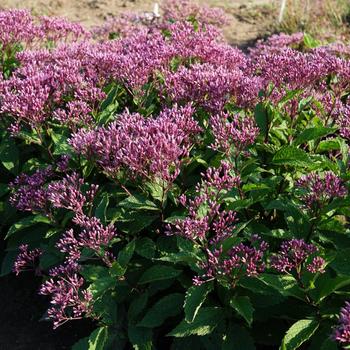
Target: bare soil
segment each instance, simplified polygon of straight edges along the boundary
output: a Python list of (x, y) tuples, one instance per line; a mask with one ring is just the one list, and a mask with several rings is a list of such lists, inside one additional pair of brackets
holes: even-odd
[[(123, 12), (135, 12), (152, 11), (155, 1), (153, 0), (0, 0), (0, 8), (6, 9), (11, 8), (26, 8), (31, 10), (35, 14), (39, 15), (62, 16), (74, 21), (79, 22), (88, 27), (100, 24), (108, 17), (117, 15)], [(197, 0), (197, 3), (223, 8), (230, 18), (230, 24), (223, 30), (229, 42), (234, 45), (245, 46), (259, 37), (273, 30), (273, 25), (275, 21), (275, 12), (273, 9), (279, 0), (209, 0), (201, 1)], [(161, 4), (161, 0), (157, 1)]]

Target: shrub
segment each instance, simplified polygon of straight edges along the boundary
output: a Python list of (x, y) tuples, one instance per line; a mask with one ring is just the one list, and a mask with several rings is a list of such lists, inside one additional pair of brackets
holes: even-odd
[[(73, 349), (152, 348), (249, 349), (281, 345), (281, 349), (297, 349), (304, 344), (311, 349), (330, 349), (350, 345), (348, 302), (350, 271), (347, 256), (350, 250), (349, 227), (349, 152), (350, 108), (348, 100), (350, 71), (348, 47), (339, 45), (317, 47), (317, 42), (307, 35), (277, 36), (260, 43), (247, 54), (224, 43), (218, 28), (190, 11), (190, 17), (168, 17), (177, 8), (171, 8), (164, 17), (142, 22), (128, 21), (129, 29), (110, 41), (106, 39), (106, 27), (92, 38), (85, 30), (56, 19), (35, 19), (26, 12), (0, 12), (0, 26), (12, 34), (1, 40), (0, 110), (1, 114), (1, 218), (7, 242), (7, 254), (3, 260), (2, 274), (32, 270), (44, 279), (39, 292), (52, 298), (47, 314), (55, 328), (71, 320), (91, 317), (98, 326), (91, 336), (77, 343)], [(9, 27), (18, 16), (27, 20)], [(58, 32), (54, 35), (48, 34), (47, 26)]]

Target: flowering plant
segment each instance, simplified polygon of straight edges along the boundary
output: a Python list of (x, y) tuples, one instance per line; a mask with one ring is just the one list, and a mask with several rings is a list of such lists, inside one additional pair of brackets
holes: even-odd
[[(192, 346), (199, 349), (299, 349), (305, 346), (312, 350), (350, 346), (349, 315), (350, 266), (349, 195), (350, 63), (346, 46), (333, 45), (316, 47), (308, 35), (278, 36), (260, 43), (247, 54), (225, 43), (217, 26), (218, 12), (200, 9), (181, 0), (184, 12), (170, 3), (162, 16), (151, 20), (122, 18), (128, 25), (120, 29), (120, 22), (110, 22), (91, 34), (76, 25), (55, 19), (36, 19), (26, 12), (0, 12), (0, 46), (0, 172), (2, 177), (0, 216), (7, 246), (1, 273), (32, 271), (44, 279), (39, 293), (52, 298), (46, 317), (57, 328), (72, 320), (91, 317), (97, 328), (90, 336), (78, 342), (72, 349), (186, 349)], [(12, 26), (18, 16), (23, 20)]]

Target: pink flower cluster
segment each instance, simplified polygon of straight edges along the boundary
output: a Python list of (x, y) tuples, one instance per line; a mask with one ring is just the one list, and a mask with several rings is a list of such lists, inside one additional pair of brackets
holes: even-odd
[(339, 323), (337, 327), (335, 329), (333, 335), (334, 340), (335, 340), (343, 345), (349, 345), (350, 343), (350, 303), (346, 302), (344, 307), (341, 309), (339, 317)]
[(40, 212), (47, 212), (48, 208), (48, 190), (46, 184), (54, 174), (51, 166), (44, 169), (37, 170), (33, 175), (22, 174), (15, 178), (13, 182), (9, 184), (10, 188), (15, 191), (10, 198), (10, 203), (19, 210), (23, 211)]
[(199, 6), (199, 5), (193, 2), (188, 0), (184, 0), (176, 1), (167, 0), (162, 3), (163, 16), (164, 20), (169, 22), (176, 21), (191, 20), (195, 20), (199, 22), (199, 23), (210, 24), (217, 26), (223, 26), (228, 23), (228, 19), (223, 10), (218, 8), (211, 8), (207, 6), (203, 5)]
[(159, 178), (171, 183), (179, 174), (183, 161), (188, 155), (194, 141), (194, 137), (201, 130), (197, 123), (192, 117), (194, 110), (190, 104), (182, 107), (175, 106), (171, 109), (165, 109), (155, 118), (145, 118), (139, 114), (131, 114), (127, 112), (118, 117), (117, 121), (106, 127), (102, 127), (95, 130), (86, 130), (82, 129), (73, 136), (70, 142), (76, 152), (90, 158), (95, 159), (105, 172), (111, 175), (115, 174), (121, 169), (127, 169), (132, 177), (137, 175), (143, 178), (150, 179)]
[(292, 240), (283, 242), (279, 252), (271, 257), (271, 267), (282, 273), (288, 273), (294, 270), (300, 278), (301, 273), (303, 268), (312, 273), (324, 273), (325, 260), (319, 256), (314, 257), (310, 263), (309, 259), (311, 256), (315, 254), (318, 250), (316, 246), (312, 244), (307, 244), (304, 240), (292, 239)]
[(23, 244), (19, 246), (19, 250), (20, 252), (17, 257), (14, 263), (13, 270), (16, 274), (17, 275), (22, 272), (28, 270), (34, 270), (37, 266), (38, 260), (39, 258), (43, 253), (41, 249), (36, 248), (32, 250), (29, 250), (29, 246), (27, 244)]
[(223, 152), (227, 155), (232, 155), (237, 156), (246, 151), (247, 147), (255, 142), (255, 140), (259, 133), (259, 130), (252, 118), (248, 117), (242, 117), (239, 115), (232, 116), (228, 113), (221, 112), (221, 113), (215, 115), (210, 118), (210, 124), (215, 140), (211, 147), (215, 150), (219, 150)]
[(235, 286), (238, 280), (244, 276), (253, 277), (257, 276), (265, 270), (265, 252), (268, 248), (268, 244), (255, 235), (252, 238), (252, 243), (247, 245), (248, 244), (241, 243), (230, 249), (227, 253), (223, 253), (222, 247), (213, 251), (207, 250), (207, 261), (201, 264), (200, 266), (205, 272), (201, 275), (195, 277), (193, 281), (196, 286), (214, 279), (227, 279), (233, 288)]
[(75, 262), (79, 260), (81, 256), (81, 251), (83, 248), (87, 248), (91, 250), (109, 267), (115, 259), (111, 253), (107, 249), (111, 244), (116, 235), (116, 231), (112, 225), (105, 227), (97, 217), (89, 217), (83, 214), (77, 214), (72, 221), (81, 228), (80, 234), (75, 235), (73, 229), (68, 230), (57, 243), (57, 246), (61, 252), (67, 254), (67, 262)]
[(10, 45), (20, 44), (24, 44), (27, 46), (34, 46), (45, 40), (53, 42), (64, 40), (76, 40), (90, 37), (90, 33), (79, 24), (70, 22), (62, 18), (48, 17), (43, 16), (38, 18), (33, 17), (28, 10), (12, 9), (13, 10), (0, 11), (0, 45), (2, 50), (8, 50)]
[(48, 199), (55, 208), (64, 208), (73, 211), (74, 213), (81, 214), (83, 213), (83, 207), (87, 205), (90, 207), (98, 189), (98, 185), (91, 185), (89, 190), (84, 194), (81, 192), (81, 188), (84, 183), (84, 179), (83, 179), (76, 173), (71, 174), (73, 175), (68, 175), (63, 179), (59, 181), (53, 182), (49, 184), (47, 192)]
[[(73, 222), (81, 231), (77, 235), (74, 228), (66, 231), (56, 244), (57, 248), (64, 254), (66, 259), (64, 263), (50, 271), (51, 278), (42, 285), (40, 292), (41, 294), (51, 296), (51, 302), (52, 306), (48, 311), (49, 318), (53, 319), (55, 328), (70, 320), (83, 318), (83, 314), (89, 316), (92, 311), (92, 306), (93, 302), (91, 293), (84, 288), (85, 281), (79, 274), (81, 254), (83, 249), (89, 249), (108, 266), (111, 266), (115, 258), (108, 250), (116, 234), (113, 224), (105, 227), (98, 218), (84, 214), (84, 206), (91, 206), (98, 188), (96, 185), (91, 185), (89, 190), (83, 193), (81, 189), (84, 183), (78, 174), (67, 175), (64, 179), (51, 183), (48, 188), (48, 199), (55, 208), (64, 208), (70, 210), (74, 213)], [(20, 254), (17, 260), (17, 266), (24, 259)]]
[(206, 242), (209, 240), (211, 244), (215, 244), (232, 235), (237, 220), (234, 212), (230, 210), (222, 210), (221, 205), (221, 196), (233, 188), (239, 186), (240, 178), (232, 173), (232, 169), (229, 163), (223, 161), (218, 169), (208, 168), (206, 174), (202, 174), (203, 178), (202, 183), (196, 187), (196, 192), (197, 196), (193, 199), (188, 199), (184, 194), (180, 198), (180, 202), (188, 209), (188, 216), (184, 219), (177, 219), (174, 224), (167, 227), (167, 233), (182, 236), (193, 241)]
[(67, 264), (51, 270), (50, 273), (51, 278), (44, 282), (40, 289), (40, 294), (51, 296), (51, 306), (48, 310), (48, 317), (54, 321), (54, 328), (56, 328), (71, 320), (81, 319), (84, 315), (89, 316), (92, 312), (93, 299), (91, 294), (87, 289), (83, 289), (84, 283), (84, 279), (78, 274), (79, 270), (79, 265), (75, 263), (67, 263)]
[(297, 181), (296, 185), (305, 192), (301, 196), (301, 200), (305, 203), (306, 207), (310, 209), (319, 209), (326, 205), (330, 203), (330, 201), (336, 198), (341, 198), (347, 195), (348, 191), (344, 184), (342, 180), (332, 172), (328, 171), (323, 174), (323, 176), (316, 173), (312, 173), (303, 176)]

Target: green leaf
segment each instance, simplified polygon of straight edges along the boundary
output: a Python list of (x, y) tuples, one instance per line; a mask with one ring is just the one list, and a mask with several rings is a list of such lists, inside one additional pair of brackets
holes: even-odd
[(116, 278), (114, 278), (111, 276), (106, 276), (108, 277), (103, 277), (98, 279), (91, 284), (88, 288), (88, 289), (92, 294), (94, 298), (97, 298), (101, 296), (110, 289), (115, 288), (117, 282)]
[(107, 220), (106, 219), (106, 214), (107, 208), (109, 204), (109, 196), (106, 192), (95, 210), (95, 216), (100, 219), (103, 224), (106, 224)]
[(269, 125), (268, 118), (268, 114), (266, 110), (266, 109), (262, 103), (258, 103), (255, 108), (254, 114), (256, 123), (258, 126), (262, 135), (266, 135), (268, 130), (268, 123)]
[(314, 320), (310, 320), (304, 319), (298, 321), (291, 326), (284, 337), (281, 345), (280, 350), (292, 350), (299, 349), (300, 345), (301, 345), (311, 337), (319, 327), (319, 323)]
[(132, 301), (128, 310), (128, 319), (129, 323), (135, 323), (138, 317), (144, 309), (146, 306), (148, 301), (149, 295), (148, 297), (148, 292), (143, 293), (137, 297), (132, 299)]
[(85, 279), (89, 282), (93, 282), (103, 278), (109, 277), (109, 273), (108, 268), (98, 265), (83, 265), (83, 267), (80, 272)]
[(179, 293), (175, 293), (166, 296), (161, 299), (152, 306), (138, 325), (138, 326), (143, 327), (152, 328), (161, 326), (167, 318), (175, 316), (181, 313), (184, 299), (184, 295)]
[(34, 216), (29, 216), (22, 219), (17, 222), (11, 226), (6, 235), (5, 239), (7, 239), (15, 233), (21, 230), (40, 223), (46, 224), (50, 224), (50, 220), (46, 217), (41, 215), (38, 215)]
[(150, 283), (156, 281), (170, 279), (174, 278), (180, 275), (182, 271), (180, 270), (174, 269), (174, 268), (170, 266), (160, 265), (155, 265), (150, 268), (144, 272), (139, 281), (139, 284), (143, 284)]
[(107, 343), (108, 339), (108, 328), (106, 327), (100, 327), (93, 331), (89, 337), (88, 338), (84, 338), (78, 341), (77, 343), (73, 345), (72, 350), (105, 350), (106, 348)]
[(222, 320), (224, 316), (223, 309), (219, 307), (206, 307), (199, 310), (195, 319), (190, 323), (184, 320), (168, 334), (169, 336), (180, 337), (184, 337), (192, 335), (197, 335), (202, 336), (211, 333), (218, 325)]
[(193, 286), (188, 289), (186, 293), (185, 301), (184, 305), (185, 319), (188, 322), (193, 322), (197, 314), (205, 300), (208, 294), (213, 288), (212, 283), (205, 283), (199, 286)]
[(153, 349), (152, 342), (152, 330), (148, 328), (130, 325), (128, 328), (128, 336), (131, 343), (132, 343), (135, 350), (151, 350)]
[(350, 248), (346, 248), (348, 249), (344, 249), (338, 250), (336, 257), (330, 264), (331, 267), (338, 273), (342, 275), (350, 276)]
[(277, 275), (273, 274), (263, 273), (257, 278), (261, 281), (275, 289), (284, 296), (292, 296), (299, 299), (304, 300), (304, 295), (298, 286), (296, 281), (294, 277), (290, 275)]
[(18, 149), (14, 140), (8, 136), (4, 137), (0, 144), (0, 160), (3, 165), (7, 170), (16, 175), (18, 170), (19, 162), (19, 153)]
[(151, 201), (140, 195), (132, 195), (120, 202), (118, 206), (129, 209), (138, 210), (159, 211), (159, 209), (156, 204)]
[(254, 342), (252, 338), (246, 329), (238, 325), (230, 325), (227, 330), (223, 343), (222, 348), (221, 350), (255, 350)]
[(1, 197), (8, 193), (9, 191), (8, 185), (6, 184), (0, 183), (0, 197)]
[(61, 155), (72, 154), (72, 147), (67, 143), (68, 137), (65, 135), (59, 134), (52, 131), (51, 132), (51, 137), (54, 144), (55, 145), (53, 154), (56, 155)]
[(144, 237), (143, 238), (137, 239), (135, 249), (136, 253), (143, 257), (147, 258), (148, 259), (153, 259), (155, 255), (156, 247), (155, 243), (150, 238)]
[(122, 268), (126, 269), (128, 264), (132, 257), (134, 253), (135, 247), (135, 240), (133, 240), (130, 242), (119, 252), (118, 257), (118, 262), (121, 266)]
[(321, 43), (310, 35), (306, 33), (304, 33), (304, 44), (307, 48), (312, 49), (317, 47), (321, 45)]
[(333, 133), (337, 130), (336, 128), (316, 127), (314, 128), (310, 128), (306, 129), (302, 132), (298, 136), (293, 143), (296, 145), (299, 145), (312, 140), (316, 140), (320, 138), (328, 135)]
[(253, 321), (253, 315), (254, 309), (250, 301), (249, 297), (245, 296), (236, 296), (238, 297), (233, 297), (230, 301), (230, 305), (245, 319), (249, 326), (250, 325), (251, 325)]
[(310, 159), (307, 153), (304, 151), (296, 147), (287, 145), (283, 147), (279, 150), (276, 153), (273, 158), (273, 163), (282, 165), (299, 166), (304, 166), (306, 167), (310, 165)]
[(350, 285), (350, 277), (348, 276), (338, 276), (334, 278), (330, 278), (329, 276), (321, 276), (316, 282), (316, 287), (315, 289), (311, 291), (311, 295), (315, 298), (315, 300), (319, 303), (327, 297), (336, 291), (346, 286)]
[(325, 340), (322, 345), (320, 349), (321, 350), (337, 350), (338, 348), (337, 343), (333, 340), (329, 338)]

